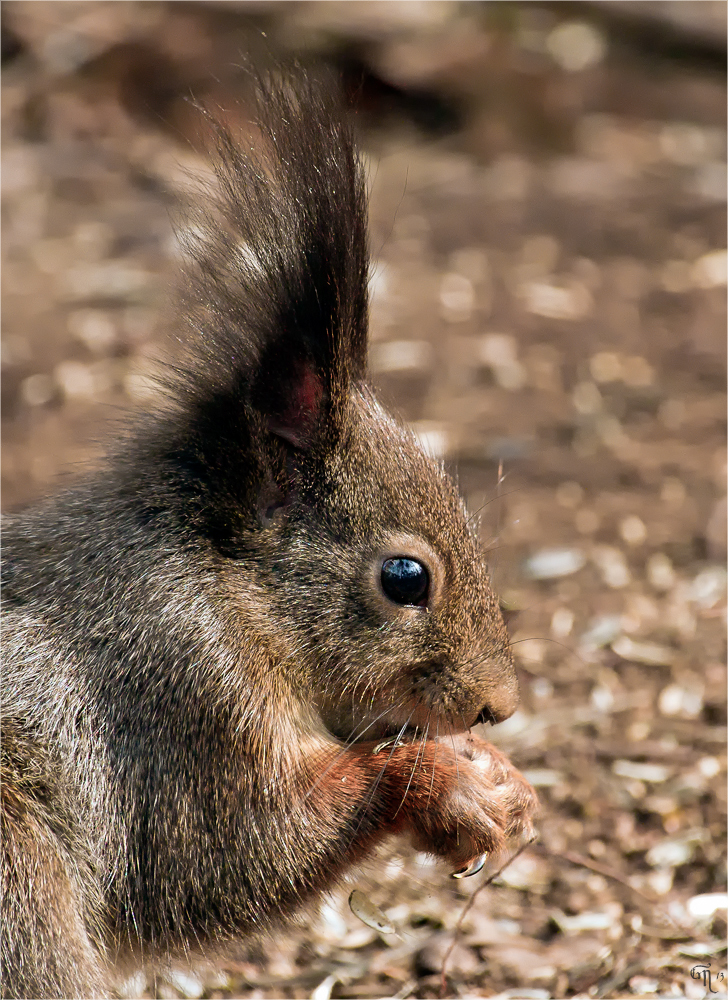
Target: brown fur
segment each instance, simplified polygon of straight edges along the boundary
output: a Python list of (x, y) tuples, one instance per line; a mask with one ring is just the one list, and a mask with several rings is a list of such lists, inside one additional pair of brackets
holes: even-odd
[[(3, 672), (3, 997), (101, 997), (109, 989), (106, 956), (126, 944), (137, 953), (195, 946), (269, 928), (320, 894), (385, 836), (398, 833), (457, 867), (530, 831), (536, 796), (516, 769), (492, 747), (468, 733), (473, 722), (506, 718), (517, 705), (517, 688), (506, 632), (471, 525), (452, 481), (379, 406), (366, 382), (367, 245), (363, 180), (348, 127), (324, 89), (304, 77), (260, 82), (260, 155), (216, 130), (220, 196), (212, 214), (194, 219), (201, 238), (190, 247), (187, 353), (181, 370), (167, 378), (172, 405), (140, 424), (100, 471), (70, 491), (10, 520), (4, 534), (5, 666)], [(393, 600), (382, 589), (383, 561), (406, 556), (426, 566), (430, 585), (421, 606)]]

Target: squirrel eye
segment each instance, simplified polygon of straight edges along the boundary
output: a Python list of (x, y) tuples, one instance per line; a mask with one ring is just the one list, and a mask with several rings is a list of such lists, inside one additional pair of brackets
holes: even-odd
[(397, 604), (406, 605), (423, 606), (426, 602), (429, 589), (429, 574), (425, 566), (417, 560), (405, 557), (394, 557), (386, 560), (382, 565), (381, 578), (382, 589), (387, 597)]

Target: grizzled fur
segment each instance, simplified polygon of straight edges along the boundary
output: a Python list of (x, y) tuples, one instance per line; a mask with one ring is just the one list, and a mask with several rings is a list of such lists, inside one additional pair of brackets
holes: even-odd
[[(388, 833), (407, 833), (417, 846), (460, 866), (530, 828), (534, 794), (510, 762), (468, 730), (475, 721), (505, 719), (518, 699), (506, 632), (474, 538), (453, 484), (407, 432), (381, 410), (365, 380), (368, 263), (364, 183), (348, 126), (322, 88), (298, 75), (259, 82), (259, 129), (254, 150), (236, 144), (223, 128), (209, 124), (216, 148), (217, 204), (191, 222), (187, 354), (167, 383), (169, 403), (139, 425), (98, 472), (71, 490), (8, 520), (4, 531), (3, 808), (3, 996), (90, 997), (108, 993), (107, 957), (125, 945), (144, 955), (263, 930), (321, 893)], [(387, 599), (380, 586), (382, 560), (399, 554), (421, 561), (431, 575), (427, 607), (401, 606)]]

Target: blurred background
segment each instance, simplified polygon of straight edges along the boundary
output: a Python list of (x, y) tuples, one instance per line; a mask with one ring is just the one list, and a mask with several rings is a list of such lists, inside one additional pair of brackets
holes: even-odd
[[(149, 374), (174, 327), (173, 290), (180, 254), (169, 216), (180, 195), (206, 171), (191, 97), (221, 110), (233, 127), (246, 128), (244, 54), (328, 63), (338, 73), (359, 126), (371, 191), (371, 371), (385, 400), (455, 472), (472, 511), (481, 510), (483, 541), (509, 622), (524, 697), (518, 714), (490, 734), (537, 786), (543, 805), (539, 840), (481, 892), (458, 925), (479, 878), (456, 884), (438, 867), (391, 848), (291, 931), (264, 945), (236, 945), (221, 957), (118, 980), (125, 997), (522, 997), (725, 996), (726, 227), (726, 4), (722, 2), (254, 2), (12, 2), (2, 5), (3, 505), (15, 510), (87, 466), (118, 418), (154, 396)], [(353, 885), (386, 912), (399, 937), (364, 924), (346, 906)]]

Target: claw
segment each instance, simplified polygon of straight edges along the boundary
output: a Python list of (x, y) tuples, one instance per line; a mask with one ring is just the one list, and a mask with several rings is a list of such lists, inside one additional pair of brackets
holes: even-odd
[(485, 864), (487, 859), (487, 852), (471, 861), (465, 868), (452, 874), (452, 878), (460, 879), (474, 875), (481, 871)]
[(386, 740), (376, 746), (372, 752), (374, 756), (379, 753), (384, 749), (390, 747), (394, 750), (396, 747), (405, 745), (406, 742), (397, 737)]

